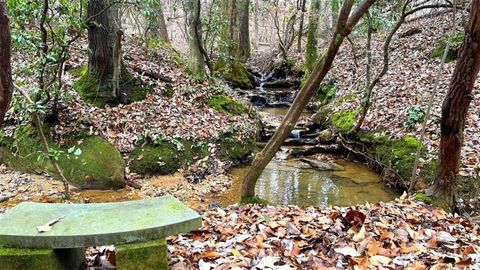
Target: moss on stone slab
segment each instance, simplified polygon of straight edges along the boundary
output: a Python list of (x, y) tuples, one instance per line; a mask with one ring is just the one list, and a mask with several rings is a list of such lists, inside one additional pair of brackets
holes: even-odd
[[(58, 162), (67, 180), (73, 184), (81, 188), (117, 188), (125, 186), (124, 177), (125, 163), (118, 150), (105, 140), (97, 136), (92, 136), (88, 137), (73, 137), (68, 139), (69, 144), (64, 146), (59, 147), (53, 141), (49, 141), (49, 147), (61, 152), (58, 158)], [(47, 172), (52, 174), (56, 173), (51, 164), (44, 153), (41, 141), (36, 135), (35, 130), (29, 125), (16, 130), (13, 142), (9, 145), (5, 145), (0, 148), (0, 157), (1, 161), (10, 167), (19, 170), (34, 173), (38, 173)], [(77, 151), (77, 155), (68, 153), (68, 149), (74, 146)]]
[(231, 114), (238, 115), (245, 113), (247, 110), (243, 104), (227, 96), (223, 95), (214, 95), (213, 97), (208, 100), (208, 105), (212, 106), (214, 108), (219, 111), (226, 112)]
[(141, 243), (136, 243), (116, 246), (116, 263), (117, 269), (122, 270), (159, 270), (168, 269), (167, 248), (166, 239), (152, 241)]
[(61, 269), (53, 250), (43, 249), (26, 249), (4, 248), (0, 248), (0, 269), (5, 270), (33, 269), (38, 270), (50, 270)]
[(331, 121), (332, 124), (339, 132), (344, 133), (348, 133), (353, 128), (356, 123), (357, 119), (357, 112), (353, 111), (338, 111), (332, 114)]

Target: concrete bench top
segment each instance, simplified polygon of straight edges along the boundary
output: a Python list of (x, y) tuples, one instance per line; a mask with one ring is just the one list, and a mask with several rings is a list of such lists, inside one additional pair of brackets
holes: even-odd
[[(164, 196), (155, 198), (133, 201), (109, 203), (79, 204), (60, 204), (23, 202), (0, 216), (0, 246), (15, 248), (47, 248), (51, 249), (66, 248), (77, 248), (104, 245), (110, 245), (140, 242), (164, 238), (168, 236), (190, 231), (201, 227), (201, 217), (177, 199), (171, 196)], [(45, 225), (57, 218), (62, 219), (53, 225), (50, 231), (40, 233), (36, 228)]]

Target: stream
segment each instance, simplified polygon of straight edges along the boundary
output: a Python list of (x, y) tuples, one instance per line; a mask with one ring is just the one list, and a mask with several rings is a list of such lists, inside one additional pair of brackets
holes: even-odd
[[(261, 198), (275, 204), (294, 204), (304, 206), (326, 206), (330, 205), (341, 206), (346, 206), (365, 203), (367, 201), (372, 203), (393, 200), (398, 194), (384, 185), (380, 176), (374, 171), (368, 168), (365, 164), (349, 161), (339, 157), (333, 157), (334, 162), (344, 167), (344, 171), (320, 171), (297, 159), (287, 157), (290, 149), (295, 148), (300, 148), (313, 139), (316, 133), (308, 129), (307, 118), (313, 114), (305, 110), (286, 143), (267, 166), (258, 180), (256, 187), (256, 194)], [(284, 104), (292, 103), (295, 94), (294, 90), (278, 89), (257, 89), (247, 94), (256, 105), (265, 127), (262, 132), (262, 138), (265, 143), (281, 122), (288, 109)], [(238, 196), (242, 180), (249, 168), (248, 166), (231, 168), (229, 172), (233, 179), (232, 191), (223, 198), (223, 204), (234, 203)], [(260, 99), (263, 104), (258, 104)], [(277, 95), (271, 93), (282, 93)]]

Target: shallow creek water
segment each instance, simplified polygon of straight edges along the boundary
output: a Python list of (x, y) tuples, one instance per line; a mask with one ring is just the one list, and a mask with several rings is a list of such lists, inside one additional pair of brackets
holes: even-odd
[[(390, 201), (398, 195), (383, 184), (379, 175), (363, 164), (342, 159), (335, 160), (337, 163), (343, 166), (346, 170), (331, 172), (319, 171), (310, 167), (300, 160), (286, 159), (285, 150), (289, 148), (284, 146), (274, 159), (269, 163), (258, 180), (256, 187), (256, 193), (260, 198), (265, 199), (275, 204), (293, 204), (305, 206), (325, 206), (330, 205), (345, 206), (369, 202)], [(229, 172), (233, 179), (233, 186), (220, 200), (222, 204), (226, 205), (240, 201), (239, 197), (241, 182), (249, 167), (242, 167), (232, 168)], [(262, 108), (259, 113), (264, 116), (280, 117), (285, 115), (289, 108)], [(302, 116), (308, 117), (312, 113), (304, 112)]]

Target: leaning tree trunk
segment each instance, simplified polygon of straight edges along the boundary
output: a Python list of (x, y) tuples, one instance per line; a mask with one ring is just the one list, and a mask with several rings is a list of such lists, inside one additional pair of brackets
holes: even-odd
[(305, 66), (307, 73), (307, 77), (311, 73), (314, 67), (318, 57), (318, 27), (320, 8), (320, 0), (312, 0), (311, 4), (311, 8), (309, 18), (308, 27), (306, 48), (305, 57)]
[(255, 195), (255, 186), (258, 178), (266, 166), (268, 164), (290, 134), (302, 112), (318, 88), (331, 67), (338, 51), (344, 39), (351, 31), (363, 15), (376, 0), (365, 0), (359, 4), (357, 8), (352, 12), (351, 16), (349, 16), (354, 0), (345, 0), (340, 12), (335, 33), (331, 40), (327, 51), (316, 66), (311, 75), (298, 93), (292, 105), (288, 111), (284, 119), (272, 138), (269, 141), (263, 150), (257, 154), (242, 184), (242, 199), (246, 199)]
[[(88, 5), (87, 16), (90, 20), (88, 27), (88, 45), (90, 53), (89, 56), (88, 69), (90, 78), (98, 82), (99, 86), (98, 89), (93, 88), (90, 90), (96, 93), (88, 93), (89, 96), (93, 96), (98, 99), (103, 99), (111, 101), (118, 100), (118, 92), (114, 95), (111, 90), (112, 89), (114, 69), (114, 49), (115, 39), (119, 28), (117, 24), (115, 8), (108, 0), (90, 0)], [(87, 91), (90, 89), (84, 89)]]
[(9, 106), (12, 94), (13, 84), (11, 70), (11, 37), (8, 17), (7, 12), (6, 2), (0, 0), (0, 127), (3, 123), (4, 118)]
[(250, 0), (243, 0), (240, 5), (239, 22), (239, 55), (242, 60), (247, 60), (250, 56), (251, 50), (250, 46), (249, 25), (249, 10)]
[(467, 114), (470, 103), (473, 98), (472, 92), (480, 66), (480, 0), (473, 0), (470, 15), (469, 23), (465, 33), (465, 39), (460, 50), (460, 56), (457, 61), (456, 67), (451, 81), (447, 95), (442, 106), (440, 149), (438, 159), (438, 166), (433, 188), (434, 194), (452, 204), (457, 183), (457, 175), (459, 170), (461, 149), (463, 142), (463, 133)]
[(202, 52), (200, 32), (200, 27), (201, 23), (200, 18), (200, 0), (187, 0), (188, 20), (189, 44), (189, 49), (188, 68), (189, 72), (198, 80), (205, 80), (206, 74), (204, 56)]

